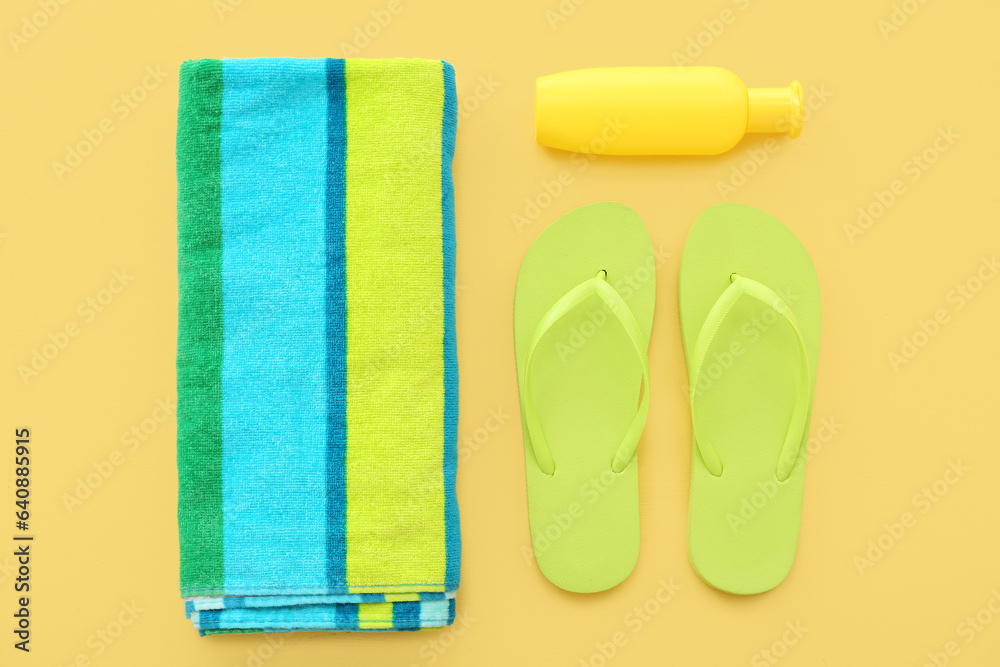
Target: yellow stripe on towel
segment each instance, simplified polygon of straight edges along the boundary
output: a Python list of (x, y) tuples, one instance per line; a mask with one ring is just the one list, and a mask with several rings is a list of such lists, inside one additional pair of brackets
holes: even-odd
[(348, 594), (360, 594), (381, 593), (385, 594), (406, 593), (412, 592), (415, 588), (422, 592), (446, 592), (446, 585), (410, 585), (388, 586), (352, 586), (348, 588)]
[(445, 581), (446, 559), (443, 457), (444, 429), (444, 355), (441, 161), (427, 157), (441, 154), (444, 83), (442, 64), (415, 60), (374, 61), (350, 58), (345, 64), (346, 124), (345, 226), (347, 331), (346, 570), (348, 586), (420, 585), (425, 591)]
[(359, 605), (358, 618), (358, 625), (359, 629), (372, 629), (391, 628), (393, 621), (393, 606), (392, 602), (379, 602), (377, 603), (364, 603)]

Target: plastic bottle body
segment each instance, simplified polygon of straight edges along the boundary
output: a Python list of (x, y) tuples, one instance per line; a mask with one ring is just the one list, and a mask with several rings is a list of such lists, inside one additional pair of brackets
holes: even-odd
[[(543, 145), (576, 152), (596, 152), (619, 155), (711, 155), (725, 152), (737, 144), (748, 130), (748, 119), (751, 131), (785, 132), (795, 137), (801, 127), (801, 90), (785, 89), (752, 89), (750, 94), (740, 79), (725, 69), (714, 67), (625, 67), (576, 70), (538, 78), (536, 92), (536, 140)], [(753, 93), (765, 90), (774, 92), (764, 97)]]

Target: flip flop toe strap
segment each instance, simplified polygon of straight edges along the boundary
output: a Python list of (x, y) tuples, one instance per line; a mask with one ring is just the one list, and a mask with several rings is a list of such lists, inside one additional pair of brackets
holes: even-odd
[(543, 473), (552, 477), (557, 467), (543, 430), (533, 398), (531, 376), (534, 354), (541, 340), (551, 327), (591, 296), (598, 295), (625, 331), (641, 364), (643, 375), (643, 385), (642, 398), (636, 413), (609, 463), (613, 472), (621, 473), (633, 458), (647, 417), (649, 401), (649, 366), (643, 337), (631, 311), (619, 294), (607, 281), (607, 272), (602, 270), (595, 277), (581, 283), (562, 296), (541, 318), (531, 341), (524, 373), (524, 408), (528, 434), (536, 462)]
[(753, 298), (772, 309), (788, 323), (796, 336), (800, 366), (800, 377), (794, 406), (775, 470), (775, 477), (782, 482), (788, 479), (797, 459), (810, 408), (811, 379), (808, 354), (798, 322), (792, 310), (780, 296), (764, 284), (734, 273), (730, 275), (730, 284), (712, 307), (701, 328), (695, 346), (690, 391), (692, 422), (696, 444), (701, 457), (710, 474), (717, 477), (722, 475), (724, 465), (717, 451), (708, 437), (698, 417), (697, 406), (697, 389), (705, 359), (712, 343), (724, 320), (738, 300), (744, 296)]

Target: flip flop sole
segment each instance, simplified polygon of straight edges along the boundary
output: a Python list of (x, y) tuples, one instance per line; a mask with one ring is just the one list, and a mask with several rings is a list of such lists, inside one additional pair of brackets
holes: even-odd
[[(779, 482), (775, 470), (799, 387), (801, 366), (795, 330), (774, 309), (750, 298), (740, 298), (725, 317), (704, 358), (695, 388), (700, 426), (718, 453), (724, 467), (720, 477), (710, 473), (693, 437), (692, 470), (689, 510), (689, 556), (694, 569), (705, 582), (721, 590), (738, 594), (756, 594), (777, 586), (789, 573), (796, 552), (802, 508), (808, 416), (796, 461), (789, 478)], [(691, 382), (692, 357), (704, 321), (735, 273), (771, 288), (790, 308), (798, 322), (807, 354), (810, 374), (809, 409), (816, 376), (820, 331), (820, 294), (815, 268), (806, 250), (790, 230), (769, 214), (747, 205), (729, 203), (712, 206), (697, 219), (688, 235), (680, 267), (679, 304), (683, 344)]]
[(642, 386), (642, 367), (626, 333), (597, 296), (590, 297), (554, 325), (538, 343), (532, 364), (532, 394), (556, 467), (553, 476), (542, 473), (535, 458), (524, 416), (524, 368), (535, 329), (548, 310), (571, 289), (602, 271), (629, 308), (648, 348), (655, 297), (655, 261), (649, 234), (637, 214), (622, 204), (603, 202), (580, 207), (556, 220), (539, 236), (528, 251), (519, 272), (514, 303), (514, 334), (524, 436), (529, 518), (533, 548), (540, 570), (554, 585), (572, 592), (594, 592), (608, 589), (626, 579), (637, 561), (639, 545), (638, 462), (635, 456), (620, 474), (611, 470), (611, 460), (638, 408)]

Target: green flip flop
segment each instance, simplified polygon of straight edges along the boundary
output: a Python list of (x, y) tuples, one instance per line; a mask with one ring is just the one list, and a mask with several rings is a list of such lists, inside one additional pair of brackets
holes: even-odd
[(636, 450), (649, 406), (649, 374), (647, 356), (655, 299), (655, 260), (649, 234), (637, 214), (622, 203), (604, 202), (583, 206), (557, 219), (540, 235), (527, 252), (517, 279), (514, 308), (515, 346), (524, 439), (530, 530), (535, 557), (541, 571), (555, 585), (573, 593), (605, 591), (624, 580), (634, 568), (639, 550), (639, 512)]
[(820, 333), (820, 294), (815, 268), (806, 250), (790, 230), (769, 214), (745, 204), (723, 203), (708, 208), (695, 222), (687, 237), (680, 268), (679, 287), (680, 319), (690, 387), (693, 447), (689, 516), (689, 554), (693, 567), (704, 581), (719, 590), (745, 595), (767, 591), (781, 583), (791, 569), (797, 545), (802, 507), (806, 447), (817, 367)]

